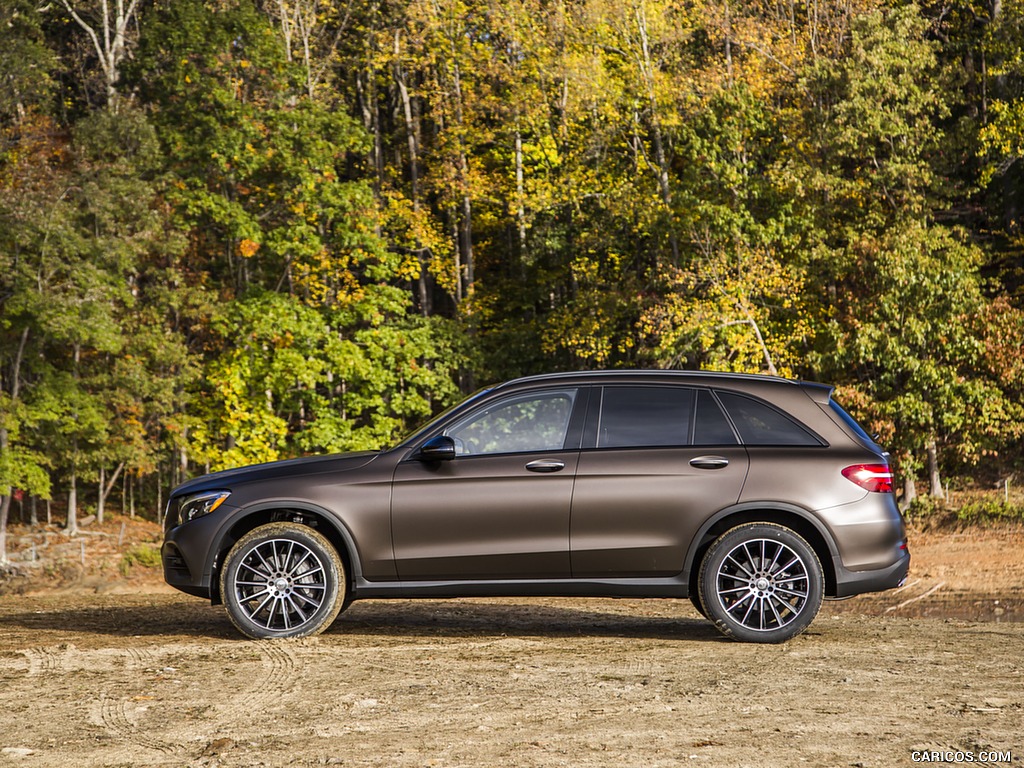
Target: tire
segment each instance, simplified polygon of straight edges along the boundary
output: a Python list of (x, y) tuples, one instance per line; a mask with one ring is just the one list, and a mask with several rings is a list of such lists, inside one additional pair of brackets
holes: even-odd
[(224, 562), (220, 576), (221, 595), (231, 621), (242, 634), (254, 639), (307, 637), (321, 633), (334, 621), (342, 608), (346, 593), (345, 572), (338, 553), (327, 539), (310, 527), (293, 523), (279, 522), (260, 526), (244, 536), (233, 546)]
[(695, 590), (690, 593), (689, 598), (690, 602), (700, 615), (705, 618), (708, 618), (706, 611), (700, 599), (699, 590)]
[(824, 577), (819, 558), (806, 540), (790, 529), (771, 523), (750, 523), (731, 529), (718, 538), (708, 550), (702, 562), (698, 581), (700, 601), (708, 617), (724, 635), (746, 642), (779, 643), (787, 641), (805, 630), (817, 615), (822, 602)]

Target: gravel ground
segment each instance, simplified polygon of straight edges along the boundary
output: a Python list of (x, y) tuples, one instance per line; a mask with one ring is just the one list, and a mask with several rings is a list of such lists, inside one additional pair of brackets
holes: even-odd
[(321, 637), (299, 641), (251, 642), (236, 636), (223, 610), (149, 582), (104, 584), (0, 597), (0, 765), (41, 766), (498, 766), (859, 766), (887, 767), (961, 762), (1024, 765), (1024, 627), (1020, 599), (1024, 591), (1024, 549), (1019, 532), (920, 535), (912, 543), (915, 563), (908, 586), (899, 592), (829, 604), (807, 632), (783, 646), (756, 646), (725, 641), (682, 600), (549, 599), (357, 602)]

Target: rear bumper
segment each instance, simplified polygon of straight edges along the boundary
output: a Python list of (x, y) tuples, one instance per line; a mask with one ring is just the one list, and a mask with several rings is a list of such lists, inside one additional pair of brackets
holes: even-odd
[(843, 566), (841, 559), (837, 556), (833, 558), (836, 577), (836, 592), (835, 597), (847, 597), (864, 593), (883, 591), (901, 586), (905, 582), (909, 569), (911, 557), (908, 549), (904, 543), (899, 558), (892, 564), (883, 568), (858, 571), (852, 571)]

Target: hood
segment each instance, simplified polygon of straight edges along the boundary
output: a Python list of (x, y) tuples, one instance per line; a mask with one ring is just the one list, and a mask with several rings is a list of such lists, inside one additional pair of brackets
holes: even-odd
[(230, 489), (244, 483), (328, 472), (342, 472), (365, 466), (381, 453), (374, 451), (366, 451), (318, 456), (312, 456), (253, 465), (215, 472), (186, 481), (172, 490), (171, 497), (214, 489)]

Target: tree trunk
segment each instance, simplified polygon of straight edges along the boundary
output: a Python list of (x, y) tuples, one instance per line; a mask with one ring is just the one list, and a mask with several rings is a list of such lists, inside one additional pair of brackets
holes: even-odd
[(161, 466), (158, 461), (156, 469), (157, 470), (156, 485), (156, 500), (157, 522), (162, 528), (163, 522), (163, 510), (162, 493), (162, 475)]
[(0, 496), (0, 564), (5, 564), (8, 562), (6, 545), (7, 537), (7, 526), (9, 514), (11, 498), (10, 490), (4, 495)]
[(673, 265), (677, 266), (680, 261), (679, 244), (674, 225), (671, 224), (673, 203), (670, 185), (669, 165), (664, 147), (664, 141), (658, 113), (659, 108), (654, 78), (654, 64), (651, 57), (646, 16), (642, 3), (636, 6), (636, 19), (641, 45), (641, 72), (643, 77), (651, 112), (650, 119), (652, 140), (654, 152), (658, 185), (662, 200), (670, 224), (668, 230)]
[[(475, 280), (474, 271), (474, 258), (472, 236), (472, 207), (471, 198), (468, 192), (463, 195), (462, 208), (462, 224), (460, 228), (460, 238), (463, 245), (466, 287), (464, 293), (467, 297), (472, 293)], [(465, 184), (468, 191), (468, 164), (464, 153), (460, 153), (460, 160)]]
[(101, 525), (104, 521), (105, 499), (104, 491), (105, 483), (105, 468), (101, 467), (100, 469), (97, 489), (98, 493), (96, 513), (96, 522)]
[[(0, 490), (0, 563), (7, 563), (6, 539), (13, 488), (8, 485)], [(11, 406), (17, 404), (20, 394), (20, 369), (29, 333), (29, 327), (25, 327), (21, 334), (11, 373), (11, 392), (9, 400)], [(10, 434), (6, 427), (0, 427), (0, 453), (6, 453), (9, 449)]]
[[(9, 485), (2, 489), (2, 494), (0, 494), (0, 564), (7, 563), (6, 541), (9, 513), (13, 490)], [(9, 445), (9, 434), (7, 429), (0, 427), (0, 452), (7, 452)]]
[(384, 170), (383, 147), (376, 93), (372, 72), (364, 79), (364, 73), (358, 73), (355, 79), (356, 91), (363, 119), (363, 126), (372, 139), (372, 158), (374, 170), (373, 181), (373, 188), (375, 196), (379, 201), (384, 181)]
[(904, 476), (903, 481), (903, 496), (900, 503), (900, 507), (901, 511), (907, 511), (917, 497), (915, 478), (909, 474)]
[(189, 432), (187, 426), (182, 429), (182, 442), (179, 448), (179, 455), (178, 468), (180, 472), (179, 482), (184, 482), (188, 477), (188, 471), (189, 467), (187, 450), (188, 436)]
[(454, 203), (447, 208), (452, 240), (454, 244), (453, 253), (453, 262), (455, 274), (455, 292), (454, 299), (457, 307), (461, 306), (463, 298), (462, 261), (461, 257), (460, 238), (458, 222), (458, 216)]
[(102, 524), (104, 520), (105, 503), (116, 482), (118, 477), (126, 465), (122, 461), (118, 466), (108, 482), (105, 482), (105, 469), (101, 467), (98, 494), (97, 513), (96, 515), (98, 523)]
[(73, 536), (78, 533), (77, 514), (77, 474), (73, 468), (69, 482), (69, 492), (67, 506), (67, 517), (65, 531), (69, 536)]
[(318, 84), (339, 44), (347, 27), (347, 12), (332, 40), (326, 46), (326, 50), (320, 50), (320, 57), (325, 63), (318, 67), (314, 67), (313, 56), (317, 38), (324, 39), (323, 35), (318, 35), (321, 14), (325, 9), (318, 0), (301, 0), (289, 2), (277, 0), (277, 9), (273, 12), (268, 6), (267, 11), (279, 20), (286, 51), (287, 60), (292, 63), (296, 58), (293, 52), (297, 35), (301, 44), (301, 54), (302, 64), (305, 71), (305, 89), (309, 98), (313, 98)]
[[(67, 507), (67, 514), (65, 530), (70, 537), (78, 534), (77, 509), (77, 464), (79, 453), (78, 437), (76, 436), (72, 439), (71, 452), (71, 465), (70, 486)], [(73, 346), (73, 376), (77, 384), (80, 377), (79, 370), (81, 345), (76, 342)], [(77, 411), (72, 414), (77, 421), (78, 415)]]
[[(409, 154), (409, 167), (413, 214), (418, 216), (420, 209), (419, 156), (419, 148), (421, 140), (421, 131), (418, 115), (415, 115), (404, 72), (398, 62), (400, 51), (400, 41), (399, 34), (396, 30), (394, 47), (395, 55), (394, 75), (402, 105), (406, 128), (406, 136)], [(427, 261), (422, 244), (417, 240), (415, 245), (420, 263), (420, 273), (418, 279), (418, 290), (421, 316), (427, 317), (432, 314), (432, 309), (427, 278), (428, 274)]]
[(465, 145), (463, 98), (460, 67), (455, 59), (456, 54), (453, 43), (452, 48), (453, 63), (452, 70), (454, 94), (455, 119), (459, 131), (457, 165), (461, 190), (461, 217), (457, 213), (458, 223), (456, 231), (456, 250), (461, 253), (461, 263), (457, 272), (458, 296), (460, 303), (462, 298), (472, 293), (474, 280), (474, 257), (472, 235), (472, 202), (470, 192), (469, 165)]
[(937, 449), (936, 440), (931, 437), (926, 446), (927, 459), (929, 476), (930, 497), (940, 499), (945, 497), (941, 481), (938, 463)]
[(516, 215), (520, 265), (524, 262), (526, 255), (526, 228), (525, 205), (525, 190), (522, 137), (518, 127), (514, 134), (514, 148), (516, 191)]
[(134, 18), (138, 0), (128, 0), (126, 8), (125, 0), (116, 0), (112, 5), (105, 1), (101, 4), (102, 18), (95, 24), (90, 24), (88, 20), (79, 14), (75, 6), (68, 0), (61, 0), (63, 6), (82, 30), (89, 36), (100, 64), (106, 86), (107, 108), (116, 114), (118, 106), (117, 84), (120, 78), (120, 66), (128, 55), (128, 40), (126, 34)]

